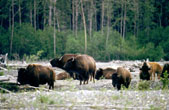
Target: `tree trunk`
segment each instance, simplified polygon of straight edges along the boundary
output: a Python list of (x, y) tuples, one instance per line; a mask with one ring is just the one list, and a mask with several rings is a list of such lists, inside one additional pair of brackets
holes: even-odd
[(101, 31), (103, 35), (103, 29), (104, 17), (104, 0), (102, 2), (102, 14), (101, 12), (102, 16), (101, 14), (102, 19), (100, 20), (102, 20), (101, 23)]
[(110, 11), (109, 4), (108, 2), (107, 15), (107, 32), (106, 41), (105, 50), (107, 48), (109, 36), (110, 30), (110, 26), (109, 28), (110, 22)]
[(10, 58), (12, 54), (13, 43), (14, 29), (14, 0), (12, 0), (12, 28), (11, 35), (10, 48)]
[(74, 0), (72, 0), (72, 23), (73, 27), (72, 25), (73, 29), (73, 34), (75, 31), (75, 11), (74, 7), (75, 9)]
[(93, 21), (92, 23), (93, 13), (93, 7), (92, 9), (93, 5), (93, 0), (91, 0), (90, 10), (89, 14), (90, 12), (89, 21), (89, 35), (91, 39), (92, 33), (92, 27)]
[(44, 0), (43, 9), (43, 30), (45, 28), (46, 20), (46, 13), (45, 11), (46, 9), (45, 10), (46, 6), (45, 8), (46, 0)]
[(34, 26), (36, 32), (36, 0), (34, 0)]
[(21, 0), (17, 1), (19, 2), (19, 23), (21, 27), (22, 18), (21, 20)]
[(30, 21), (31, 25), (33, 25), (32, 16), (32, 5), (30, 1)]
[(120, 28), (121, 26), (120, 31), (121, 35), (123, 36), (123, 0), (121, 0), (121, 19)]
[(55, 15), (56, 11), (56, 7), (55, 6), (56, 0), (54, 0), (54, 12), (53, 10), (54, 14), (53, 12), (54, 17), (53, 22), (54, 22), (54, 26), (52, 27), (54, 27), (54, 31), (53, 35), (54, 39), (54, 58), (56, 55), (56, 34), (55, 21), (56, 13)]
[(11, 7), (9, 7), (9, 27), (11, 27)]
[(94, 10), (95, 16), (95, 31), (97, 31), (97, 12), (96, 1), (95, 2)]
[(78, 0), (76, 0), (76, 6), (75, 4), (76, 8), (75, 23), (75, 35), (77, 38), (78, 25), (78, 12), (79, 14), (78, 9), (79, 5), (77, 4), (79, 4)]
[(126, 15), (127, 11), (126, 7), (127, 1), (125, 0), (124, 5), (124, 13), (123, 26), (123, 40), (125, 37), (125, 33), (126, 21)]
[(56, 12), (56, 16), (57, 24), (58, 32), (60, 32), (60, 28), (59, 17), (59, 12)]
[(51, 26), (52, 20), (52, 7), (51, 2), (53, 1), (49, 0), (49, 16), (48, 23), (49, 21), (49, 26)]
[(83, 21), (84, 28), (85, 40), (85, 49), (84, 53), (87, 53), (87, 36), (86, 27), (86, 23), (84, 14), (83, 5), (83, 1), (81, 0), (81, 8)]

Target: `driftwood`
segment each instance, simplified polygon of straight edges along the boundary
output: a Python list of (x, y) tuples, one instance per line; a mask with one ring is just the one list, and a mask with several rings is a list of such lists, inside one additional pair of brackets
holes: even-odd
[(0, 90), (2, 90), (8, 93), (14, 93), (4, 88), (0, 87)]
[(7, 69), (1, 66), (1, 63), (0, 66), (0, 70), (4, 70), (7, 71)]
[(9, 77), (1, 76), (0, 77), (0, 81), (9, 81), (11, 79)]

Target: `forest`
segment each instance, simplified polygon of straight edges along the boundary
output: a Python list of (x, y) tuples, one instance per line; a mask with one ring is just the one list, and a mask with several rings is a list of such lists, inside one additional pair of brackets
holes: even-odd
[(39, 60), (50, 59), (55, 57), (59, 57), (66, 53), (83, 54), (87, 54), (93, 56), (96, 61), (125, 60), (137, 60), (148, 59), (152, 61), (169, 60), (169, 4), (168, 0), (0, 0), (0, 54), (8, 53), (10, 60)]

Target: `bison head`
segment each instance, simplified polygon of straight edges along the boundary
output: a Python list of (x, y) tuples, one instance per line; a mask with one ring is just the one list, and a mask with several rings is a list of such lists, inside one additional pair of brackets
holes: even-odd
[(139, 69), (141, 70), (140, 73), (140, 79), (146, 80), (150, 80), (150, 77), (149, 70), (151, 70), (150, 66), (146, 63), (148, 62), (144, 62), (142, 67)]
[(63, 66), (61, 60), (59, 58), (55, 58), (51, 60), (50, 63), (52, 66), (52, 67), (56, 67), (63, 68)]
[(73, 58), (69, 59), (63, 67), (63, 69), (67, 71), (70, 75), (70, 76), (74, 78), (73, 71), (75, 68), (75, 60), (76, 59)]
[(96, 71), (96, 74), (95, 79), (99, 80), (100, 78), (103, 74), (103, 69), (99, 68), (100, 69)]
[(119, 90), (121, 89), (121, 85), (120, 80), (117, 73), (113, 73), (115, 74), (112, 74), (112, 85)]
[(18, 82), (22, 85), (27, 84), (27, 80), (26, 77), (27, 79), (26, 70), (25, 68), (21, 68), (18, 70), (18, 74), (17, 81)]

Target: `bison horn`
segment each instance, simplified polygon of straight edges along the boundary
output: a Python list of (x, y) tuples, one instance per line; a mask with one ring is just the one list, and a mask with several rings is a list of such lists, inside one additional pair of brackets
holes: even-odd
[(61, 56), (59, 60), (60, 62), (63, 56), (62, 57)]
[(74, 61), (74, 57), (72, 57), (72, 61)]

